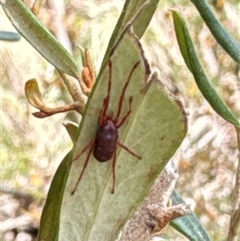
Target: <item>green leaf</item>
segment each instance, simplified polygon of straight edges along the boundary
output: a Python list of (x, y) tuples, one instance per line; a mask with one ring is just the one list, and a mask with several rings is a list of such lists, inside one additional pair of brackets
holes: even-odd
[[(142, 161), (138, 159), (118, 146), (117, 150), (116, 181), (115, 194), (111, 193), (113, 183), (112, 161), (101, 163), (95, 160), (92, 155), (83, 177), (75, 194), (71, 195), (82, 170), (88, 153), (83, 154), (78, 160), (73, 162), (66, 188), (61, 213), (61, 220), (59, 234), (59, 240), (97, 240), (107, 241), (116, 239), (121, 228), (148, 193), (154, 181), (179, 146), (186, 133), (185, 117), (181, 105), (174, 100), (169, 98), (168, 94), (155, 82), (151, 81), (146, 85), (147, 77), (145, 73), (149, 71), (144, 63), (140, 42), (132, 32), (127, 31), (116, 48), (111, 59), (113, 65), (112, 74), (112, 84), (110, 102), (108, 113), (115, 116), (118, 109), (118, 102), (124, 85), (134, 65), (139, 61), (142, 61), (135, 71), (128, 86), (124, 100), (121, 117), (128, 111), (128, 97), (133, 96), (132, 112), (128, 120), (119, 130), (119, 140), (136, 153), (142, 156)], [(90, 101), (80, 127), (81, 133), (73, 153), (75, 157), (89, 142), (95, 138), (95, 134), (98, 127), (98, 114), (102, 106), (102, 101), (106, 97), (109, 74), (109, 70), (107, 65), (99, 81), (95, 92)]]
[(149, 24), (155, 11), (157, 8), (159, 1), (160, 0), (126, 0), (121, 14), (115, 28), (111, 38), (109, 42), (108, 49), (105, 55), (103, 63), (104, 67), (108, 59), (113, 46), (117, 43), (116, 42), (122, 34), (122, 33), (126, 28), (130, 24), (132, 24), (135, 34), (140, 38), (141, 38)]
[[(169, 224), (181, 233), (190, 240), (193, 241), (203, 241), (201, 240), (207, 241), (211, 241), (210, 237), (209, 236), (197, 217), (194, 213), (192, 213), (185, 216), (175, 219)], [(184, 201), (180, 195), (175, 189), (171, 197), (171, 198), (173, 202), (173, 205), (178, 205), (176, 204), (184, 203)]]
[(208, 3), (204, 0), (191, 0), (191, 1), (195, 6), (198, 10), (206, 24), (217, 41), (222, 47), (236, 62), (240, 63), (240, 45), (230, 34), (219, 21), (211, 9)]
[(63, 125), (66, 129), (73, 143), (76, 141), (76, 133), (78, 129), (78, 126), (75, 124), (69, 122), (67, 123), (63, 123)]
[(77, 78), (78, 69), (73, 58), (59, 42), (55, 38), (42, 24), (37, 18), (26, 6), (21, 0), (1, 0), (1, 5), (9, 19), (22, 36), (45, 58), (52, 64), (57, 68), (70, 75)]
[(179, 46), (183, 57), (185, 62), (189, 69), (192, 73), (197, 84), (199, 89), (205, 98), (216, 112), (226, 120), (231, 123), (240, 128), (240, 122), (228, 107), (218, 94), (215, 89), (210, 83), (206, 75), (203, 70), (199, 61), (196, 53), (189, 33), (185, 22), (183, 18), (176, 11), (172, 11), (173, 13), (174, 22), (175, 30)]
[(127, 0), (125, 3), (124, 7), (116, 27), (114, 31), (113, 36), (115, 36), (121, 32), (125, 29), (128, 24), (132, 23), (135, 34), (140, 38), (141, 38), (149, 24), (156, 9), (159, 2), (159, 0), (153, 0), (149, 1), (143, 0)]
[(72, 156), (70, 152), (63, 160), (58, 168), (51, 185), (50, 189), (48, 193), (47, 200), (44, 206), (40, 222), (40, 228), (38, 236), (38, 241), (45, 241), (43, 240), (52, 241), (57, 241), (58, 239), (58, 234), (60, 218), (60, 213), (62, 202), (65, 186), (65, 185), (71, 165)]

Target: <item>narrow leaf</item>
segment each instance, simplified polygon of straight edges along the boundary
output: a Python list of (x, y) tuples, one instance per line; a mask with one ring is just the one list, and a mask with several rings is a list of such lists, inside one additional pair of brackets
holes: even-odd
[(6, 31), (0, 31), (0, 38), (1, 40), (10, 41), (16, 41), (20, 40), (20, 36), (21, 37), (18, 33), (14, 32)]
[(65, 187), (64, 183), (66, 183), (66, 181), (71, 165), (71, 163), (72, 157), (70, 152), (63, 160), (58, 168), (51, 185), (50, 189), (48, 193), (47, 200), (44, 206), (40, 222), (40, 228), (38, 236), (38, 241), (58, 241), (58, 234), (60, 218), (60, 211), (62, 203), (63, 195)]
[[(194, 213), (192, 213), (182, 217), (178, 218), (173, 221), (169, 224), (181, 233), (190, 240), (193, 241), (200, 241), (204, 240), (205, 241), (209, 241), (211, 240), (208, 234), (197, 217)], [(184, 203), (184, 201), (180, 195), (175, 189), (171, 197), (171, 198), (173, 202), (173, 205), (178, 205), (176, 204)]]
[(70, 75), (77, 78), (78, 69), (73, 58), (59, 42), (55, 38), (42, 24), (37, 18), (26, 6), (21, 0), (0, 0), (1, 5), (3, 8), (6, 14), (12, 23), (19, 32), (37, 51), (53, 65), (57, 68)]
[(63, 123), (63, 125), (66, 129), (73, 143), (76, 141), (76, 135), (78, 128), (78, 126), (72, 123), (68, 123), (70, 122), (66, 123)]
[(240, 63), (240, 45), (230, 34), (216, 17), (206, 0), (191, 0), (191, 1), (195, 6), (201, 15), (206, 24), (217, 41), (222, 47), (236, 62)]
[(239, 121), (218, 94), (215, 89), (210, 83), (206, 75), (203, 70), (199, 61), (196, 53), (189, 33), (185, 22), (183, 18), (176, 11), (172, 11), (173, 13), (174, 22), (175, 30), (180, 50), (185, 61), (189, 69), (192, 73), (194, 77), (199, 89), (205, 98), (216, 112), (226, 120), (231, 123), (238, 127), (240, 127)]

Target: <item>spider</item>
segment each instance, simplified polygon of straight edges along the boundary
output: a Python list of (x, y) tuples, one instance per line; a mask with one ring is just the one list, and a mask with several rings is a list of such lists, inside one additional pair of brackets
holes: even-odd
[(108, 63), (109, 68), (109, 72), (108, 91), (106, 96), (103, 101), (103, 105), (100, 111), (98, 118), (98, 127), (95, 138), (87, 144), (77, 156), (72, 160), (77, 160), (85, 151), (89, 150), (83, 169), (73, 190), (70, 195), (74, 195), (78, 185), (79, 184), (88, 165), (91, 154), (93, 153), (94, 157), (100, 162), (105, 162), (111, 160), (113, 156), (113, 181), (112, 194), (115, 190), (116, 172), (115, 170), (117, 158), (116, 157), (117, 146), (119, 146), (127, 151), (132, 155), (141, 160), (141, 157), (129, 149), (129, 148), (119, 141), (118, 129), (125, 123), (131, 113), (131, 107), (133, 96), (129, 97), (129, 108), (126, 114), (120, 119), (125, 93), (128, 86), (131, 78), (135, 70), (140, 63), (140, 61), (135, 64), (132, 69), (122, 90), (118, 105), (117, 115), (113, 118), (112, 113), (107, 115), (107, 112), (110, 100), (110, 95), (112, 80), (112, 63), (110, 59)]

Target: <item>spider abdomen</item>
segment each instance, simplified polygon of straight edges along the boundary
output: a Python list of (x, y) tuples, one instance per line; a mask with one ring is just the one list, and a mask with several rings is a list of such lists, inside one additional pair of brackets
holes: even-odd
[(99, 127), (97, 131), (96, 136), (95, 144), (93, 154), (96, 159), (100, 162), (104, 162), (110, 160), (115, 152), (117, 147), (118, 135), (118, 130), (115, 126), (112, 120), (107, 120), (103, 125)]

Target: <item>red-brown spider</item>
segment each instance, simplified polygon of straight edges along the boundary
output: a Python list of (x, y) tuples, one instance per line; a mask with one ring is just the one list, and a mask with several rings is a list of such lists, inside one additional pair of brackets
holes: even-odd
[(74, 189), (71, 193), (73, 196), (81, 180), (85, 170), (86, 169), (92, 152), (96, 160), (100, 162), (104, 162), (109, 161), (113, 156), (113, 184), (112, 193), (114, 193), (115, 187), (116, 174), (115, 170), (116, 164), (116, 155), (117, 145), (121, 147), (137, 158), (141, 160), (141, 157), (129, 149), (129, 148), (119, 141), (118, 130), (126, 121), (129, 116), (131, 112), (131, 106), (133, 97), (129, 97), (129, 109), (127, 113), (119, 120), (126, 90), (133, 74), (140, 62), (137, 62), (133, 67), (123, 88), (119, 101), (117, 114), (115, 118), (111, 115), (107, 115), (107, 110), (109, 105), (110, 99), (110, 95), (112, 80), (112, 63), (110, 60), (108, 64), (109, 68), (109, 72), (108, 91), (107, 95), (103, 101), (103, 106), (100, 111), (98, 119), (98, 128), (96, 133), (96, 137), (84, 147), (82, 151), (74, 158), (74, 160), (78, 159), (85, 151), (89, 150), (83, 169), (79, 177)]

